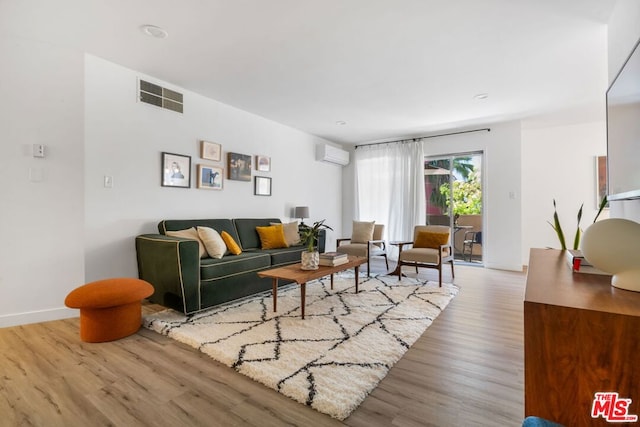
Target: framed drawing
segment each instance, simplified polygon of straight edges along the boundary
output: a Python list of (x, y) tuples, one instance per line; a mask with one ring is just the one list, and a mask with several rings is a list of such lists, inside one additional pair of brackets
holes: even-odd
[(198, 173), (198, 177), (197, 188), (203, 189), (218, 190), (222, 190), (223, 186), (223, 168), (214, 166), (199, 164), (197, 167)]
[(255, 178), (254, 191), (254, 195), (267, 196), (271, 196), (271, 182), (272, 182), (271, 178), (267, 177), (256, 176)]
[[(607, 194), (608, 189), (607, 174), (607, 156), (596, 156), (595, 161), (596, 159), (596, 208), (599, 207), (602, 200)], [(607, 202), (606, 207), (610, 206)]]
[(221, 152), (222, 154), (221, 144), (206, 141), (202, 140), (201, 143), (201, 158), (203, 159), (215, 161), (221, 161)]
[(252, 159), (250, 155), (239, 154), (237, 153), (227, 153), (227, 159), (228, 179), (232, 180), (247, 181), (251, 181), (251, 161)]
[(191, 156), (162, 152), (161, 161), (161, 186), (184, 188), (190, 188)]
[(271, 164), (270, 157), (258, 155), (256, 157), (256, 169), (257, 171), (268, 172), (271, 170)]

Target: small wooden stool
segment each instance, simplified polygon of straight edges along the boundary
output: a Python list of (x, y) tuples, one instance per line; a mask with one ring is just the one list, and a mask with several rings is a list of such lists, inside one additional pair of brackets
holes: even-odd
[(69, 293), (65, 300), (65, 305), (71, 308), (80, 308), (80, 337), (83, 342), (103, 342), (116, 340), (134, 334), (141, 327), (141, 300), (153, 294), (154, 290), (153, 286), (145, 281), (132, 278), (112, 278), (89, 283), (79, 287)]

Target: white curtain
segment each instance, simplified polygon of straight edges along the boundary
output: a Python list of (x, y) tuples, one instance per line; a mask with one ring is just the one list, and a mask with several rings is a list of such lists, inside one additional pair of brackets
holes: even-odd
[(374, 220), (385, 225), (385, 239), (390, 240), (413, 240), (413, 226), (426, 223), (425, 210), (424, 158), (422, 140), (410, 140), (399, 142), (378, 144), (358, 147), (355, 152), (356, 196), (356, 214), (358, 220)]

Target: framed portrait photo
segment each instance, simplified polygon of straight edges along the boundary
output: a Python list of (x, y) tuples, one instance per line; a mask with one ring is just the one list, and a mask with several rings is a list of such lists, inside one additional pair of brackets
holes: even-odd
[(223, 175), (224, 171), (223, 168), (214, 166), (200, 164), (197, 166), (198, 176), (197, 188), (202, 189), (218, 190), (222, 190), (223, 186)]
[(250, 155), (246, 155), (237, 153), (227, 153), (227, 158), (228, 180), (251, 181), (251, 172), (252, 166), (251, 162), (252, 158)]
[(202, 140), (201, 143), (201, 158), (203, 159), (215, 161), (221, 161), (222, 157), (222, 151), (221, 144), (216, 143)]
[(271, 196), (271, 191), (272, 179), (268, 177), (256, 176), (254, 184), (254, 195), (267, 196)]
[(191, 157), (189, 156), (171, 153), (163, 152), (161, 154), (161, 185), (167, 187), (190, 188)]
[(271, 162), (270, 157), (260, 155), (256, 155), (256, 170), (258, 171), (265, 172), (269, 172), (271, 169)]

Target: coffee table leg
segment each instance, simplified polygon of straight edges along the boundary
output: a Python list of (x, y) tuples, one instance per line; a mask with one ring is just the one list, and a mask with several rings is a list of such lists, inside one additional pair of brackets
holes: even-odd
[(355, 291), (356, 295), (358, 293), (359, 275), (359, 266), (355, 266)]
[(300, 283), (301, 295), (301, 316), (304, 321), (305, 313), (305, 305), (306, 287), (306, 283), (302, 283), (301, 285)]
[(334, 275), (333, 272), (330, 276), (331, 288), (332, 291), (334, 288)]
[(277, 312), (277, 288), (278, 280), (277, 278), (273, 278), (272, 281), (272, 287), (273, 307), (273, 311), (276, 312)]

